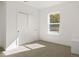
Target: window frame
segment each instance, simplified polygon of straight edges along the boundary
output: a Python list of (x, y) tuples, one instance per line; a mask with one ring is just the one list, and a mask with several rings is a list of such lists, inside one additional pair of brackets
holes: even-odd
[[(60, 22), (58, 23), (50, 23), (50, 15), (57, 14), (57, 13), (60, 14), (60, 12), (52, 12), (54, 13), (49, 13), (48, 16), (48, 33), (53, 34), (59, 34), (60, 30)], [(59, 31), (50, 31), (50, 24), (59, 24)]]

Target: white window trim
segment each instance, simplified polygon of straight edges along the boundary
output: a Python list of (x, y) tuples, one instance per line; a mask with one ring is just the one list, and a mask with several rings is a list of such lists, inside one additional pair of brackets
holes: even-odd
[(51, 14), (55, 14), (60, 12), (55, 12), (53, 13), (49, 13), (48, 15), (48, 34), (59, 35), (59, 32), (55, 31), (50, 31), (50, 26), (49, 25), (52, 24), (61, 24), (59, 23), (50, 23), (49, 19), (50, 21), (50, 17), (49, 17)]

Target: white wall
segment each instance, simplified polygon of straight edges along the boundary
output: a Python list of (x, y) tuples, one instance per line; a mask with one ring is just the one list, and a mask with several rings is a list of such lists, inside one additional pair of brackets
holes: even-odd
[[(77, 2), (66, 2), (66, 3), (55, 6), (54, 6), (44, 9), (41, 10), (41, 17), (40, 28), (41, 26), (40, 31), (40, 36), (41, 40), (43, 40), (56, 43), (65, 45), (70, 46), (71, 46), (71, 49), (72, 53), (76, 53), (79, 54), (79, 47), (78, 49), (79, 43), (79, 26), (78, 28), (79, 22), (79, 3)], [(60, 12), (60, 24), (61, 22), (60, 27), (60, 33), (57, 35), (52, 34), (48, 34), (48, 15), (49, 13), (53, 13), (54, 12)]]
[(72, 23), (73, 21), (72, 29), (72, 33), (71, 46), (71, 52), (77, 54), (79, 54), (79, 2), (76, 2), (76, 3), (73, 9), (73, 14), (74, 12), (73, 16), (73, 20)]
[(5, 43), (6, 40), (6, 19), (5, 21), (6, 17), (6, 12), (5, 3), (4, 2), (0, 2), (0, 47), (3, 47), (4, 49), (6, 42)]
[(6, 23), (7, 27), (6, 38), (6, 47), (7, 47), (15, 40), (16, 40), (17, 35), (16, 31), (17, 33), (16, 28), (16, 15), (17, 11), (20, 11), (28, 14), (29, 15), (28, 19), (28, 23), (29, 31), (28, 30), (29, 33), (28, 34), (29, 36), (26, 35), (24, 36), (29, 38), (25, 40), (25, 43), (32, 42), (30, 41), (38, 40), (38, 36), (39, 32), (38, 34), (39, 30), (39, 10), (37, 10), (34, 8), (30, 6), (26, 5), (22, 4), (24, 3), (16, 2), (7, 2), (7, 25)]
[[(62, 44), (69, 45), (71, 35), (70, 30), (71, 24), (70, 23), (71, 19), (70, 21), (71, 17), (68, 15), (72, 15), (71, 12), (72, 9), (68, 6), (70, 5), (65, 4), (61, 4), (61, 5), (54, 6), (41, 10), (41, 21), (40, 28), (41, 26), (40, 31), (41, 31), (40, 34), (42, 40), (50, 41), (51, 42), (58, 43)], [(61, 24), (60, 25), (60, 30), (59, 28), (60, 32), (58, 35), (51, 34), (48, 34), (48, 15), (49, 13), (53, 13), (54, 12), (60, 12), (60, 18), (61, 16), (60, 20)], [(69, 34), (69, 35), (68, 36), (68, 34)]]

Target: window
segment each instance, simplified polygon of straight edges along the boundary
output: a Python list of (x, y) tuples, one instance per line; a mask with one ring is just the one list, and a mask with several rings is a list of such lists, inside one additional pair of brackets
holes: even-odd
[(48, 23), (48, 31), (51, 32), (59, 32), (60, 19), (60, 15), (59, 12), (57, 12), (55, 13), (49, 14), (48, 18), (49, 16)]

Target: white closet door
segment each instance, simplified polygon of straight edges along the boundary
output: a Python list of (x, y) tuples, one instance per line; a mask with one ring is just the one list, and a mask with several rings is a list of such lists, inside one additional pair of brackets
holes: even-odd
[(27, 39), (26, 37), (28, 37), (28, 15), (20, 12), (18, 12), (17, 15), (17, 35), (18, 41), (17, 39), (17, 44), (20, 44), (18, 45), (26, 43)]

